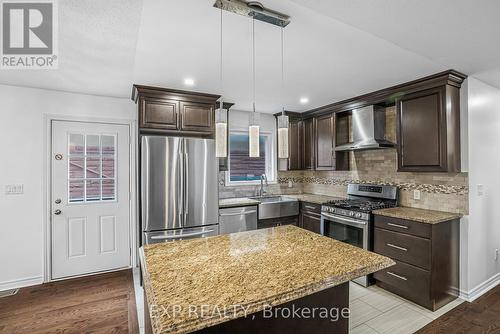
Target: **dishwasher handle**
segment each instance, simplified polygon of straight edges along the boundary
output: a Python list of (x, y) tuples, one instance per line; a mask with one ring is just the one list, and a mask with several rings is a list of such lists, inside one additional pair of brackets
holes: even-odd
[(220, 216), (242, 216), (257, 213), (256, 209), (251, 211), (249, 211), (234, 213), (220, 213)]

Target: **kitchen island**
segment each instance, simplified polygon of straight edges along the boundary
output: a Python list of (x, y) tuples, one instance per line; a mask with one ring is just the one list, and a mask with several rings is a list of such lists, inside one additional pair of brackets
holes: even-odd
[(293, 333), (322, 332), (348, 333), (348, 306), (349, 280), (392, 266), (394, 262), (389, 258), (292, 226), (279, 227), (212, 237), (157, 244), (147, 245), (140, 251), (145, 293), (145, 321), (146, 333), (184, 333), (188, 332), (213, 333), (235, 332), (242, 333), (275, 332), (288, 332), (293, 329)]

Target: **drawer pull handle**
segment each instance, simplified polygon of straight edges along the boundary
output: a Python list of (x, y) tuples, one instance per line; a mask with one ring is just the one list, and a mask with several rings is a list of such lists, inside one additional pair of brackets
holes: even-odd
[(406, 248), (402, 247), (389, 243), (385, 244), (389, 247), (397, 249), (402, 251), (406, 252), (409, 250)]
[(407, 278), (403, 276), (401, 276), (389, 271), (386, 272), (386, 273), (392, 276), (402, 280), (407, 281)]
[(311, 206), (305, 205), (304, 207), (311, 210), (315, 210), (318, 208)]
[(408, 229), (408, 227), (403, 225), (395, 224), (391, 223), (387, 223), (388, 226), (396, 227), (399, 228)]

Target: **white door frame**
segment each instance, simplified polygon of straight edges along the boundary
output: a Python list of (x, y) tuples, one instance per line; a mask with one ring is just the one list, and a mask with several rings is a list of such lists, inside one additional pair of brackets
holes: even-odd
[(129, 184), (130, 194), (129, 233), (131, 252), (131, 257), (130, 261), (132, 269), (138, 265), (138, 257), (137, 253), (138, 245), (138, 219), (137, 196), (138, 179), (137, 176), (137, 154), (138, 150), (137, 131), (137, 121), (129, 119), (116, 119), (92, 117), (51, 114), (43, 114), (44, 123), (43, 166), (43, 181), (42, 185), (43, 193), (43, 252), (43, 283), (52, 281), (51, 254), (51, 180), (51, 151), (52, 121), (67, 121), (93, 123), (106, 123), (116, 125), (125, 125), (129, 127), (129, 135), (130, 171)]

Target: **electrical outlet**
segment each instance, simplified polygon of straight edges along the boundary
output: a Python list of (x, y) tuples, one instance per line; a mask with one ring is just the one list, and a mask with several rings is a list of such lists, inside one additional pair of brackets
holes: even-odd
[(479, 196), (483, 196), (484, 194), (484, 185), (482, 184), (477, 184), (477, 195)]
[(290, 179), (288, 182), (288, 188), (292, 188), (293, 187), (293, 183)]
[(495, 249), (495, 253), (494, 258), (495, 261), (498, 261), (499, 257), (499, 249), (497, 249), (499, 248)]
[(421, 194), (420, 190), (414, 190), (413, 195), (414, 200), (420, 200), (421, 196)]
[(6, 185), (5, 188), (5, 194), (8, 195), (12, 195), (23, 194), (23, 185), (21, 184), (15, 184), (13, 185)]

